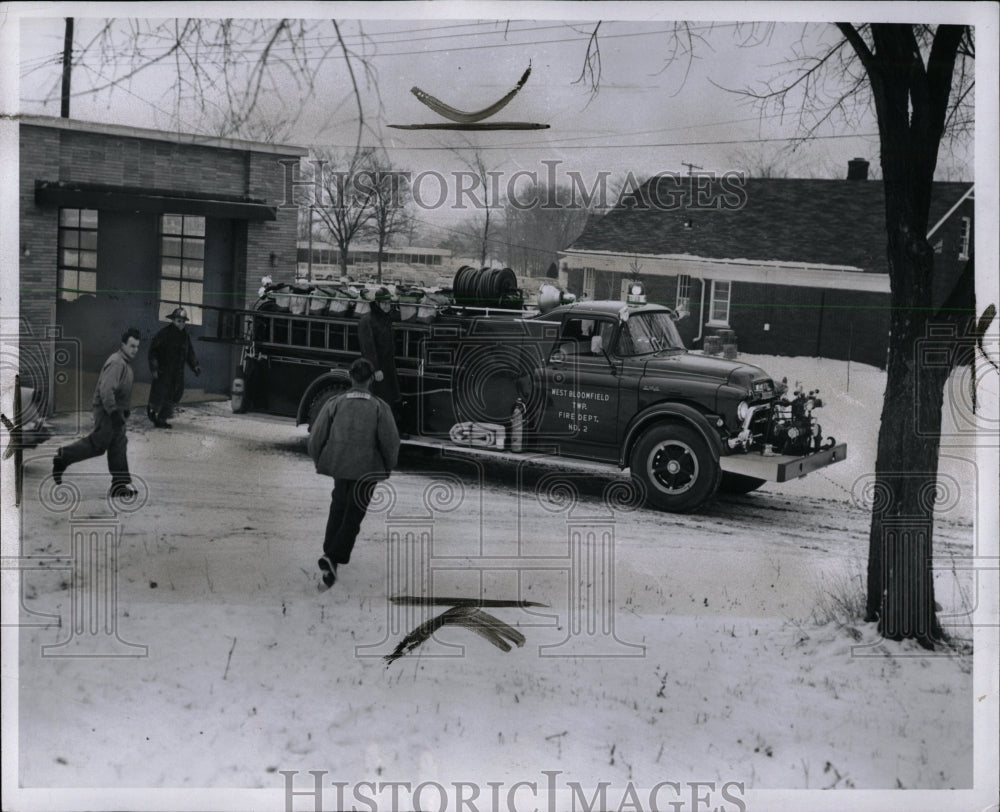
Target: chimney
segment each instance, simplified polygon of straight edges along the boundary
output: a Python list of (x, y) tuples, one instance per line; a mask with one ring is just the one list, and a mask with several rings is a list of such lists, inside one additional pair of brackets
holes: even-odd
[(848, 169), (847, 180), (868, 180), (868, 174), (869, 162), (862, 158), (854, 158), (848, 162)]

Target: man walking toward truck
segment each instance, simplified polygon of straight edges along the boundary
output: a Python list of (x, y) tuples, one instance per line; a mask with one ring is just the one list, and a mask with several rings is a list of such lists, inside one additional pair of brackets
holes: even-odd
[(319, 474), (334, 477), (334, 486), (323, 545), (323, 554), (317, 563), (321, 572), (322, 590), (336, 583), (338, 566), (348, 564), (362, 522), (378, 482), (388, 478), (398, 459), (400, 440), (390, 406), (370, 392), (375, 371), (373, 366), (365, 357), (353, 361), (349, 374), (353, 385), (348, 391), (328, 400), (310, 428), (308, 450)]

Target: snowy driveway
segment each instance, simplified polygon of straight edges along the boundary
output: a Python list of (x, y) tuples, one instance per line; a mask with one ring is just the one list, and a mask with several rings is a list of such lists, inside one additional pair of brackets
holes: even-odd
[[(556, 781), (564, 793), (607, 785), (605, 805), (618, 809), (628, 788), (646, 788), (637, 808), (651, 808), (648, 788), (660, 782), (711, 782), (714, 807), (735, 810), (759, 789), (966, 787), (972, 785), (971, 657), (921, 655), (907, 645), (880, 643), (870, 626), (810, 622), (818, 595), (828, 586), (859, 579), (867, 549), (868, 516), (832, 478), (804, 495), (769, 486), (754, 495), (720, 500), (688, 517), (607, 504), (617, 478), (430, 458), (410, 451), (369, 512), (351, 564), (331, 592), (317, 593), (315, 566), (330, 490), (304, 453), (305, 430), (273, 417), (230, 414), (226, 402), (189, 406), (168, 433), (132, 419), (129, 461), (149, 496), (135, 512), (114, 516), (106, 506), (103, 460), (80, 464), (66, 476), (80, 491), (77, 505), (53, 507), (46, 486), (53, 441), (26, 456), (23, 546), (38, 567), (22, 574), (19, 775), (27, 787), (264, 788), (280, 794), (291, 779), (296, 790), (312, 787), (311, 769), (357, 792), (365, 781), (476, 785)], [(388, 667), (383, 659), (408, 631), (444, 608), (395, 605), (388, 597), (409, 594), (528, 601), (545, 606), (487, 610), (525, 635), (526, 643), (506, 653), (467, 629), (450, 627)], [(108, 604), (73, 583), (72, 535), (101, 533), (111, 525), (119, 532), (112, 648), (123, 658), (84, 657), (109, 641), (88, 626)], [(947, 515), (938, 521), (935, 543), (940, 562), (971, 553), (972, 521)], [(943, 566), (937, 597), (947, 613), (962, 612), (969, 584)], [(73, 607), (73, 596), (87, 593), (98, 605)], [(324, 808), (337, 808), (335, 790), (328, 782)], [(663, 791), (655, 800), (661, 809), (676, 798)]]

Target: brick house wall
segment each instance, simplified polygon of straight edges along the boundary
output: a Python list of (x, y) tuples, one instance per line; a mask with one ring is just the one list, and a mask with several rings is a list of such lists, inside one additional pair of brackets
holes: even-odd
[[(829, 289), (732, 282), (729, 328), (735, 332), (739, 351), (752, 354), (812, 356), (854, 361), (880, 367), (885, 367), (889, 326), (889, 294)], [(701, 350), (704, 337), (717, 334), (720, 329), (704, 324), (699, 332), (702, 291), (700, 279), (691, 278), (689, 315), (676, 323), (687, 348)], [(673, 308), (677, 305), (677, 276), (646, 275), (642, 279), (647, 301)], [(598, 298), (605, 298), (605, 291), (618, 291), (626, 275), (607, 271), (595, 271), (595, 291)], [(566, 271), (567, 288), (576, 294), (582, 290), (583, 269), (571, 268)], [(704, 296), (710, 296), (710, 281), (706, 279)], [(706, 320), (709, 304), (706, 299), (704, 310)]]

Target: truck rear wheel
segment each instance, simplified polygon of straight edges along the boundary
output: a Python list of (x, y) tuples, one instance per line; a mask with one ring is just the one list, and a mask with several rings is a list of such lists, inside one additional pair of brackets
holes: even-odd
[(631, 454), (631, 476), (640, 482), (644, 490), (647, 503), (659, 509), (674, 512), (685, 512), (697, 508), (713, 495), (718, 487), (721, 471), (706, 442), (695, 430), (687, 426), (675, 424), (660, 424), (650, 428), (640, 437)]
[(718, 492), (733, 495), (741, 495), (749, 493), (761, 487), (767, 480), (749, 476), (728, 472), (723, 472)]
[(310, 402), (307, 415), (310, 430), (325, 403), (333, 397), (346, 389), (346, 387), (331, 386), (322, 389), (315, 394)]

